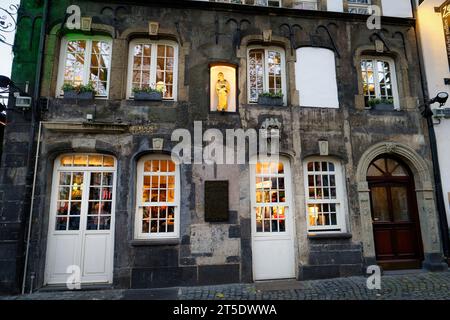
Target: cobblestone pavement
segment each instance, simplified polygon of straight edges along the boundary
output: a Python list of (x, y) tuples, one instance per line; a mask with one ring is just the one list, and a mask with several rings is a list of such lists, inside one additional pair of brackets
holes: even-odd
[(450, 300), (450, 271), (439, 273), (420, 273), (384, 275), (381, 281), (381, 290), (369, 290), (366, 285), (366, 277), (354, 277), (324, 280), (308, 281), (266, 282), (254, 284), (237, 284), (214, 286), (192, 287), (146, 290), (104, 290), (70, 291), (36, 292), (29, 295), (0, 297), (0, 300), (137, 300), (148, 299), (191, 300), (423, 300)]

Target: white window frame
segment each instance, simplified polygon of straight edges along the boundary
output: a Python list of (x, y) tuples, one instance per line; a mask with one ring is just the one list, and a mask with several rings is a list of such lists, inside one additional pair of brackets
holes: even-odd
[(132, 90), (132, 84), (134, 57), (134, 46), (137, 44), (147, 44), (152, 46), (151, 51), (152, 51), (151, 58), (150, 80), (150, 84), (156, 84), (157, 60), (157, 45), (166, 45), (174, 47), (174, 55), (173, 78), (173, 98), (167, 99), (162, 99), (168, 101), (177, 101), (178, 85), (178, 74), (179, 48), (178, 44), (174, 41), (167, 40), (163, 40), (153, 41), (149, 39), (142, 38), (130, 41), (129, 45), (128, 64), (127, 87), (127, 99), (135, 99)]
[(89, 83), (91, 62), (92, 48), (92, 41), (100, 41), (107, 42), (110, 46), (110, 65), (108, 71), (108, 75), (106, 92), (106, 96), (95, 96), (96, 99), (108, 99), (109, 97), (110, 83), (112, 64), (113, 43), (111, 37), (101, 36), (95, 36), (77, 35), (67, 35), (62, 38), (61, 42), (59, 62), (58, 69), (58, 76), (56, 92), (56, 98), (62, 98), (61, 89), (64, 84), (64, 77), (66, 64), (67, 50), (68, 41), (82, 40), (86, 41), (86, 53), (85, 60), (90, 62), (84, 64), (83, 83), (85, 85)]
[[(369, 14), (369, 8), (372, 4), (372, 1), (370, 0), (360, 0), (356, 2), (352, 2), (348, 0), (347, 1), (348, 7), (348, 11), (349, 13), (358, 14)], [(358, 12), (350, 12), (351, 9), (353, 9), (357, 11)], [(362, 1), (367, 1), (367, 3), (366, 3)], [(363, 12), (360, 10), (364, 10), (364, 12)]]
[(318, 0), (294, 0), (293, 3), (293, 7), (294, 9), (307, 10), (318, 10)]
[(135, 231), (134, 233), (135, 239), (140, 240), (167, 239), (178, 239), (180, 232), (180, 188), (181, 188), (179, 164), (174, 161), (175, 165), (175, 196), (173, 204), (175, 217), (174, 218), (174, 232), (158, 233), (142, 233), (143, 210), (139, 208), (146, 206), (158, 206), (167, 205), (167, 202), (142, 202), (144, 179), (144, 165), (146, 161), (153, 160), (166, 160), (173, 161), (170, 156), (161, 154), (152, 154), (141, 157), (137, 164), (137, 178), (136, 197), (135, 220)]
[[(396, 67), (395, 62), (392, 58), (388, 57), (380, 56), (362, 56), (360, 60), (359, 66), (360, 76), (362, 81), (362, 85), (364, 84), (364, 80), (362, 77), (362, 70), (361, 65), (364, 60), (372, 60), (373, 65), (376, 69), (377, 75), (374, 75), (375, 83), (375, 92), (376, 98), (381, 98), (381, 94), (380, 85), (378, 77), (378, 63), (376, 62), (380, 61), (388, 63), (390, 68), (392, 85), (392, 91), (394, 103), (392, 107), (396, 110), (400, 110), (400, 102), (398, 89), (398, 85), (396, 73)], [(363, 90), (363, 96), (365, 97)]]
[(287, 93), (286, 84), (287, 80), (286, 75), (286, 64), (285, 51), (283, 48), (271, 46), (272, 47), (252, 46), (248, 48), (247, 53), (247, 100), (249, 104), (257, 104), (257, 102), (251, 101), (250, 98), (251, 87), (250, 86), (250, 66), (249, 59), (251, 50), (264, 50), (264, 70), (263, 89), (263, 93), (268, 91), (269, 78), (268, 67), (268, 51), (275, 51), (281, 54), (281, 89), (283, 96), (283, 105), (286, 106), (287, 104)]
[[(304, 160), (304, 176), (305, 198), (305, 207), (308, 230), (308, 233), (312, 234), (317, 233), (323, 234), (336, 233), (347, 233), (347, 217), (346, 186), (343, 174), (344, 169), (340, 162), (330, 157), (310, 157)], [(336, 195), (336, 199), (332, 199), (314, 200), (309, 198), (309, 179), (308, 162), (325, 162), (332, 163), (335, 169)], [(311, 204), (336, 204), (336, 225), (328, 226), (310, 226), (308, 207)]]

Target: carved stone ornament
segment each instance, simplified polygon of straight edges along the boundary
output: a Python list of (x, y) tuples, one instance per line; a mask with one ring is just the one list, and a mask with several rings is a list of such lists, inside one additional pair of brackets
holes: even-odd
[(149, 22), (149, 35), (154, 36), (158, 35), (159, 31), (159, 23), (157, 22)]
[(272, 40), (272, 30), (268, 29), (269, 30), (264, 30), (263, 33), (263, 41), (266, 42), (271, 42)]
[(155, 138), (153, 139), (152, 140), (152, 146), (153, 150), (157, 150), (159, 151), (163, 149), (164, 139), (162, 138)]
[(377, 39), (376, 41), (375, 39), (375, 46), (376, 52), (381, 53), (385, 52), (384, 51), (384, 45), (383, 41)]
[(395, 153), (397, 148), (396, 144), (392, 143), (386, 143), (385, 148), (386, 148), (386, 152), (389, 153)]
[(279, 138), (282, 126), (281, 122), (276, 118), (267, 118), (262, 123), (260, 128), (263, 138)]
[(82, 17), (81, 20), (81, 30), (84, 31), (91, 31), (92, 21), (92, 17)]
[(321, 140), (320, 142), (319, 140), (319, 146), (320, 156), (328, 156), (329, 154), (329, 145), (328, 141)]

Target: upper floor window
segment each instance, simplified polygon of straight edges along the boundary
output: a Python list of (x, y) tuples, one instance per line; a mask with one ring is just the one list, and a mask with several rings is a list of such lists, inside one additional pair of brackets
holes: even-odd
[(297, 9), (314, 10), (318, 10), (318, 5), (317, 0), (294, 0), (293, 4), (293, 8)]
[(179, 191), (179, 177), (178, 166), (171, 160), (170, 156), (151, 155), (143, 158), (139, 161), (137, 168), (138, 175), (137, 198), (136, 230), (135, 234), (137, 238), (177, 238), (179, 234), (179, 222), (180, 224), (179, 207), (180, 200)]
[[(277, 7), (281, 7), (281, 0), (254, 0), (255, 4), (254, 2), (255, 5), (264, 6)], [(250, 2), (252, 1), (246, 0), (246, 2)]]
[(375, 107), (380, 104), (385, 105), (392, 106), (392, 109), (399, 109), (399, 102), (397, 84), (395, 70), (395, 65), (393, 60), (389, 58), (371, 57), (364, 57), (361, 62), (361, 68), (363, 84), (363, 90), (366, 107)]
[(316, 158), (308, 160), (305, 164), (306, 188), (306, 202), (308, 226), (308, 231), (313, 232), (345, 232), (345, 208), (344, 203), (345, 187), (341, 167), (339, 163), (326, 158)]
[(177, 78), (178, 56), (178, 47), (176, 43), (171, 41), (153, 41), (143, 39), (139, 40), (135, 40), (130, 43), (128, 87), (127, 92), (128, 99), (134, 96), (133, 89), (146, 89), (151, 88), (163, 91), (163, 99), (176, 100), (177, 94)]
[(282, 94), (284, 103), (286, 103), (286, 87), (285, 64), (285, 60), (284, 51), (279, 48), (251, 48), (248, 52), (248, 99), (249, 103), (257, 103), (259, 95), (263, 93)]
[(371, 4), (371, 0), (348, 0), (348, 11), (349, 13), (364, 14), (369, 14), (369, 7)]
[(63, 95), (62, 87), (66, 84), (74, 86), (85, 85), (92, 83), (96, 92), (97, 97), (108, 97), (109, 88), (111, 61), (111, 54), (112, 48), (111, 39), (98, 36), (91, 37), (79, 35), (65, 37), (62, 41), (59, 76), (58, 77), (57, 92), (59, 96)]
[(311, 107), (334, 108), (339, 108), (335, 55), (334, 51), (325, 48), (307, 47), (303, 47), (296, 50), (297, 58), (295, 66), (296, 87), (299, 92), (299, 100), (301, 106)]

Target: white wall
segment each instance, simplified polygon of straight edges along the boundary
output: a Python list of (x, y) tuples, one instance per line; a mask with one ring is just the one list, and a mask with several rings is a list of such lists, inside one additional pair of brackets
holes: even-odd
[(413, 17), (412, 10), (411, 0), (382, 0), (381, 3), (382, 3), (382, 7), (383, 15), (386, 16), (396, 17), (411, 18)]
[(295, 70), (296, 70), (296, 88), (299, 92), (300, 106), (315, 107), (339, 108), (335, 60), (335, 56), (334, 52), (328, 49), (307, 47), (296, 49), (297, 59)]
[(343, 12), (343, 0), (327, 0), (327, 11)]
[[(438, 7), (445, 1), (441, 0), (426, 0), (419, 6), (418, 13), (419, 34), (423, 52), (425, 71), (428, 85), (429, 95), (433, 98), (439, 91), (445, 91), (450, 93), (450, 86), (444, 84), (444, 78), (450, 78), (449, 64), (448, 62), (441, 13), (434, 13), (434, 7)], [(443, 189), (446, 206), (448, 220), (450, 224), (450, 205), (449, 201), (450, 185), (450, 119), (443, 119), (441, 123), (435, 126), (435, 128), (438, 144), (438, 149)], [(450, 107), (450, 102), (447, 102), (446, 107)]]

